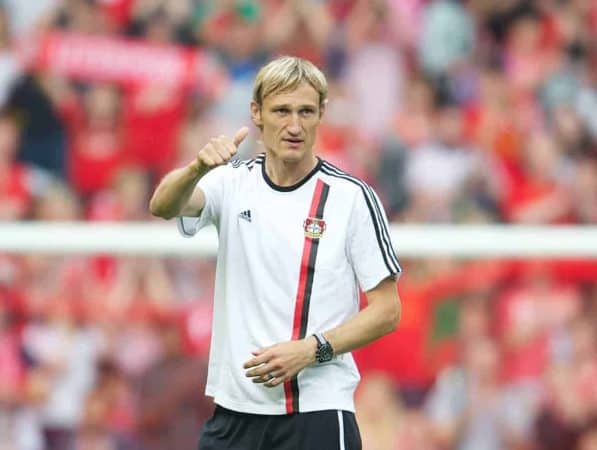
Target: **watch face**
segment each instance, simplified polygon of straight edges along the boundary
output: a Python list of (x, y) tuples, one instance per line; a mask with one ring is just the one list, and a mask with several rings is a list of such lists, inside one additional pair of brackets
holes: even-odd
[(317, 351), (317, 359), (319, 363), (331, 361), (333, 357), (333, 350), (330, 344), (328, 343), (327, 343), (320, 346), (319, 347)]

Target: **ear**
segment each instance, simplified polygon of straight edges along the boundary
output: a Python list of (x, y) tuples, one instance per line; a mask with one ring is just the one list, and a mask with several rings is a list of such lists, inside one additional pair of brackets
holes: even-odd
[(251, 113), (251, 118), (254, 124), (260, 129), (262, 129), (263, 125), (262, 121), (261, 108), (255, 101), (252, 101), (250, 105)]
[(322, 119), (326, 109), (328, 101), (328, 99), (326, 99), (320, 104), (319, 111), (319, 118)]

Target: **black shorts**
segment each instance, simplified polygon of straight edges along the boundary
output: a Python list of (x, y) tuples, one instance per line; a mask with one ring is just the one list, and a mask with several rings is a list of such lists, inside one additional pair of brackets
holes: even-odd
[(216, 405), (214, 415), (205, 423), (199, 443), (199, 450), (361, 450), (361, 440), (355, 416), (352, 412), (333, 410), (327, 410), (286, 415), (260, 415), (235, 412)]

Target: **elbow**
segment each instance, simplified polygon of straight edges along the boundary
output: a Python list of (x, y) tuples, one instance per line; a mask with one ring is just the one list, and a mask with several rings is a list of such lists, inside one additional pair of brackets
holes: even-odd
[(393, 332), (397, 330), (400, 322), (401, 316), (401, 310), (400, 303), (397, 303), (393, 305), (393, 307), (388, 309), (384, 315), (382, 328), (384, 332), (383, 335), (388, 334)]
[(154, 198), (152, 198), (150, 202), (149, 207), (150, 212), (153, 216), (158, 217), (165, 219), (171, 219), (176, 216), (169, 211), (168, 211)]

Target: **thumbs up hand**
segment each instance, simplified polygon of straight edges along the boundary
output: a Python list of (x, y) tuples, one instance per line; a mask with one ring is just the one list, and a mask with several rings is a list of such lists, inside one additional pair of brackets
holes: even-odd
[(246, 127), (241, 127), (232, 138), (222, 135), (216, 138), (213, 138), (198, 152), (194, 166), (198, 173), (205, 173), (218, 166), (225, 164), (237, 153), (238, 147), (247, 136), (250, 130)]

